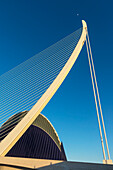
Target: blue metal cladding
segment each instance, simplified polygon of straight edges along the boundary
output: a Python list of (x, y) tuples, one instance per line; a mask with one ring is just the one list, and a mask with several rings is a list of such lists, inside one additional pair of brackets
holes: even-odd
[(44, 131), (38, 127), (31, 125), (28, 129), (19, 140), (7, 154), (6, 156), (17, 157), (31, 158), (44, 159), (61, 160), (67, 161), (66, 156), (63, 148), (63, 144), (61, 144), (61, 152), (55, 143), (49, 135)]

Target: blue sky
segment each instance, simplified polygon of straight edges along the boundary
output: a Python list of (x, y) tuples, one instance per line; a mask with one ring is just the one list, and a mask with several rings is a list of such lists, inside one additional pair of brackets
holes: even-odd
[[(112, 11), (113, 4), (113, 0), (104, 1), (100, 0), (91, 1), (93, 0), (78, 0), (80, 1), (72, 0), (27, 0), (0, 0), (0, 75), (1, 75), (17, 65), (53, 44), (71, 33), (81, 27), (81, 20), (83, 19), (87, 22), (93, 55), (99, 90), (107, 134), (111, 158), (113, 160), (113, 82), (113, 39), (113, 9)], [(57, 92), (42, 112), (52, 123), (58, 133), (60, 138), (64, 145), (68, 160), (94, 162), (102, 162), (103, 159), (96, 112), (88, 63), (86, 49), (86, 47), (84, 46), (77, 60), (69, 74)]]

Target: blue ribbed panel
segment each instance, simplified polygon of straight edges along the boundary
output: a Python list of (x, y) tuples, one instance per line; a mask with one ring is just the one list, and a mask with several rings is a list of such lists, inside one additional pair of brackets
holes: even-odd
[(44, 159), (61, 160), (66, 160), (66, 157), (64, 151), (63, 146), (62, 144), (61, 151), (59, 149), (55, 143), (52, 139), (48, 134), (38, 127), (31, 125), (29, 128), (16, 144), (13, 147), (8, 153), (6, 156), (19, 157), (31, 158)]

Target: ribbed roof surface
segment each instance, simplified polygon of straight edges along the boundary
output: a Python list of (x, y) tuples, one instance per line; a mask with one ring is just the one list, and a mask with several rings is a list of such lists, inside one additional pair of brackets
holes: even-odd
[[(56, 144), (59, 149), (61, 150), (61, 143), (57, 134), (57, 133), (54, 128), (50, 122), (46, 117), (41, 114), (39, 114), (39, 115), (33, 123), (32, 125), (33, 125), (40, 128), (41, 129), (47, 133), (53, 140)], [(29, 111), (23, 111), (25, 112), (21, 112), (14, 115), (5, 122), (0, 128), (0, 141), (4, 139), (8, 134), (22, 119), (28, 112)]]

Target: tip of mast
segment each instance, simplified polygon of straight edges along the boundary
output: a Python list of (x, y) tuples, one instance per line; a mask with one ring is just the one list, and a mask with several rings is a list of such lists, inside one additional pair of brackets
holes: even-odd
[(83, 28), (87, 30), (87, 24), (83, 19), (82, 22)]

